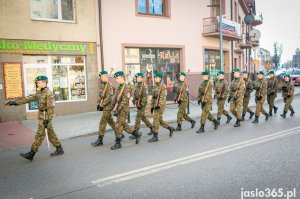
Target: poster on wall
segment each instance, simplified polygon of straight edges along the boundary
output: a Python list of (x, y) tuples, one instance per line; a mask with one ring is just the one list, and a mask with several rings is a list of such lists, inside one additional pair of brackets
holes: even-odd
[(13, 99), (22, 98), (23, 96), (22, 74), (22, 72), (21, 63), (4, 63), (3, 68), (4, 75), (5, 93), (5, 98), (8, 99)]

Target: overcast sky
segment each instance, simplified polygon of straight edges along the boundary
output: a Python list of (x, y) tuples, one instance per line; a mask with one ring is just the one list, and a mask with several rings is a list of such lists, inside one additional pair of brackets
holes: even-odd
[(292, 56), (295, 52), (296, 48), (300, 48), (300, 0), (256, 0), (257, 14), (261, 12), (263, 15), (263, 24), (257, 27), (261, 32), (260, 47), (270, 50), (272, 55), (274, 53), (273, 46), (274, 42), (276, 41), (282, 44), (283, 48), (281, 64), (288, 60), (292, 60)]

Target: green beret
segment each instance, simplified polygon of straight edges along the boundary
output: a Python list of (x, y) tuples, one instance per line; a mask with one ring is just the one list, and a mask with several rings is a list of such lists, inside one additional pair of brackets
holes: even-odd
[(183, 75), (181, 76), (186, 76), (186, 73), (182, 72), (181, 73), (180, 71), (179, 76)]
[(269, 73), (270, 74), (275, 74), (274, 70), (270, 70)]
[(265, 71), (259, 71), (257, 74), (265, 75), (264, 72)]
[(141, 76), (139, 77), (144, 77), (144, 74), (140, 72), (138, 74), (137, 72), (135, 76), (137, 77)]
[(290, 74), (287, 74), (283, 77), (287, 77), (291, 78)]
[(114, 73), (114, 78), (118, 77), (119, 76), (124, 76), (124, 72), (122, 71), (118, 71)]
[(218, 70), (217, 75), (224, 75), (225, 74), (224, 71), (219, 71)]
[(155, 73), (154, 77), (157, 77), (162, 78), (163, 76), (163, 74), (158, 72), (156, 73)]
[(239, 72), (241, 71), (237, 68), (233, 69), (234, 74), (235, 72)]
[(37, 76), (35, 79), (36, 83), (38, 81), (48, 80), (47, 76)]
[(206, 71), (204, 71), (200, 74), (203, 75), (209, 75), (210, 73)]
[(104, 75), (108, 75), (108, 72), (106, 71), (101, 71), (100, 73), (99, 71), (99, 76)]
[(245, 70), (241, 72), (243, 73), (241, 74), (247, 74), (249, 73)]

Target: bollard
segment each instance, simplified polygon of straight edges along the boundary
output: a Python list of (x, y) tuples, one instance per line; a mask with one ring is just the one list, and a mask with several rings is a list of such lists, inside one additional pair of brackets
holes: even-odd
[(127, 123), (131, 123), (130, 118), (130, 109), (129, 109), (127, 121)]

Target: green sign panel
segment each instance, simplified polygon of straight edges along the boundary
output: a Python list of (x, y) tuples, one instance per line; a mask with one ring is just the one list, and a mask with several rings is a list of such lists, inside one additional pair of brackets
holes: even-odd
[(5, 53), (28, 54), (76, 54), (81, 55), (90, 54), (94, 54), (95, 50), (95, 46), (94, 43), (72, 42), (66, 42), (44, 41), (22, 40), (10, 40), (0, 39), (0, 53)]

